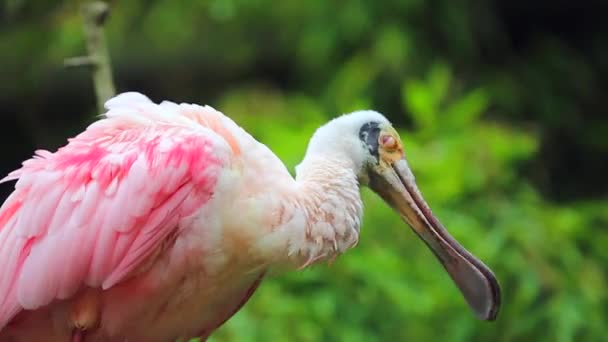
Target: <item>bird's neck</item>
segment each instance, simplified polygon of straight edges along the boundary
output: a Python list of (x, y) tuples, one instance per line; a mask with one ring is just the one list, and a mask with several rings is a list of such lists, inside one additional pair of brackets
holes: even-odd
[(275, 255), (279, 260), (302, 268), (318, 261), (332, 260), (337, 256), (357, 243), (363, 210), (358, 181), (354, 169), (347, 159), (334, 156), (307, 156), (297, 169), (296, 184), (295, 190), (283, 202), (276, 227), (268, 237), (269, 241), (274, 244), (279, 253)]

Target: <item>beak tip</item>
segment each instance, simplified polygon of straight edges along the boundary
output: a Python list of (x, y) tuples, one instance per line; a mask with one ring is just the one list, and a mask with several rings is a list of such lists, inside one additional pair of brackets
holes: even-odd
[(501, 290), (499, 285), (496, 279), (492, 276), (487, 279), (487, 283), (489, 292), (487, 297), (482, 306), (474, 310), (477, 317), (481, 320), (492, 322), (496, 320), (500, 311), (501, 305)]
[(485, 321), (492, 322), (496, 321), (496, 320), (498, 316), (499, 309), (497, 308), (493, 308), (485, 315), (479, 318)]
[(483, 313), (478, 313), (477, 316), (480, 320), (491, 322), (495, 321), (497, 319), (499, 311), (499, 307), (497, 306), (492, 306), (487, 312)]

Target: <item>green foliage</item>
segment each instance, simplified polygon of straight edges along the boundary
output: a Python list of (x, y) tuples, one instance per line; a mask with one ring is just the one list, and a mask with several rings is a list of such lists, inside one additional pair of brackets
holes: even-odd
[[(603, 341), (608, 320), (607, 276), (608, 254), (608, 201), (605, 196), (587, 196), (586, 188), (603, 185), (569, 173), (605, 179), (600, 167), (587, 173), (580, 171), (591, 167), (560, 161), (571, 152), (563, 144), (574, 144), (585, 162), (588, 150), (608, 152), (608, 122), (605, 117), (587, 119), (578, 114), (597, 111), (593, 98), (604, 98), (590, 63), (559, 40), (539, 36), (533, 47), (515, 58), (504, 47), (496, 53), (505, 57), (492, 64), (481, 57), (484, 40), (492, 41), (491, 49), (501, 49), (505, 33), (494, 18), (493, 2), (474, 2), (404, 0), (335, 2), (316, 0), (303, 2), (215, 0), (211, 1), (132, 1), (113, 1), (108, 35), (118, 89), (144, 91), (156, 100), (166, 99), (210, 104), (232, 117), (256, 138), (270, 146), (292, 171), (303, 155), (310, 136), (319, 125), (338, 114), (360, 108), (374, 108), (385, 113), (399, 128), (408, 158), (425, 198), (450, 232), (494, 270), (503, 287), (503, 309), (496, 323), (478, 322), (439, 263), (412, 231), (373, 192), (362, 190), (367, 208), (359, 245), (330, 266), (320, 265), (304, 271), (268, 277), (244, 309), (211, 337), (211, 341), (568, 341)], [(9, 0), (4, 9), (12, 24), (0, 32), (0, 63), (7, 72), (0, 83), (0, 101), (16, 99), (15, 112), (75, 112), (75, 97), (90, 93), (88, 73), (62, 69), (61, 59), (84, 52), (76, 1), (40, 2)], [(38, 134), (55, 134), (49, 140), (63, 142), (67, 128), (90, 121), (95, 107), (91, 97), (90, 110), (60, 126), (53, 121)], [(562, 175), (541, 193), (533, 176), (547, 173)], [(590, 33), (587, 39), (603, 62), (608, 55), (605, 42)], [(561, 193), (560, 189), (575, 189), (567, 200), (558, 202), (546, 193)], [(47, 106), (47, 97), (63, 98), (56, 107)], [(41, 91), (39, 98), (29, 95)]]

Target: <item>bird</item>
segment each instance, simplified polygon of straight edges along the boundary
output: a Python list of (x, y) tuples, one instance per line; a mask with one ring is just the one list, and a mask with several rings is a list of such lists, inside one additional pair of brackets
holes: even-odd
[(495, 321), (500, 307), (500, 286), (493, 272), (456, 241), (433, 214), (417, 186), (397, 130), (383, 114), (369, 109), (338, 115), (315, 131), (294, 176), (270, 149), (250, 135), (228, 116), (208, 105), (164, 101), (156, 103), (141, 93), (129, 90), (110, 98), (97, 119), (56, 151), (38, 150), (0, 182), (16, 181), (12, 192), (0, 207), (0, 341), (175, 341), (198, 337), (204, 340), (242, 308), (271, 270), (298, 270), (335, 259), (358, 244), (364, 209), (360, 189), (367, 186), (383, 199), (433, 252), (479, 320)]

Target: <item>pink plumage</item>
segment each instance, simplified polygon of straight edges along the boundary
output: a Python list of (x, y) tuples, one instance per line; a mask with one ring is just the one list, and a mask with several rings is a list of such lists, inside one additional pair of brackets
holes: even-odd
[(209, 200), (226, 157), (218, 143), (218, 138), (210, 131), (188, 120), (175, 121), (169, 115), (177, 115), (135, 94), (126, 94), (107, 103), (110, 111), (106, 118), (95, 123), (56, 152), (38, 151), (33, 158), (23, 163), (23, 167), (7, 176), (3, 181), (18, 179), (13, 193), (0, 210), (0, 265), (4, 266), (0, 278), (0, 329), (6, 325), (14, 315), (23, 309), (33, 310), (48, 304), (53, 300), (69, 298), (84, 286), (107, 289), (126, 278), (177, 229), (179, 222), (192, 215)]

